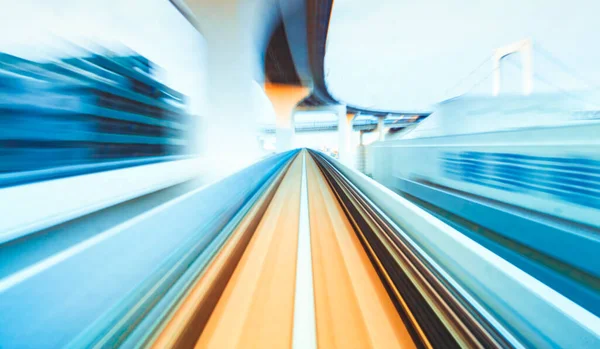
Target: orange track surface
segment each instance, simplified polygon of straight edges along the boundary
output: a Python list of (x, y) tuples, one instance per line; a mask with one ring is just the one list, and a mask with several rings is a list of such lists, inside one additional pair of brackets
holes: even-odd
[(317, 343), (319, 348), (416, 348), (409, 334), (347, 218), (330, 187), (312, 159), (307, 159), (310, 222), (316, 311)]
[[(300, 198), (302, 159), (302, 152), (289, 167), (271, 201), (267, 195), (260, 199), (241, 223), (204, 273), (180, 304), (153, 343), (153, 348), (239, 348), (292, 348)], [(414, 344), (408, 332), (338, 201), (313, 159), (306, 152), (306, 163), (315, 308), (316, 344), (320, 348), (415, 348)]]
[(302, 162), (300, 157), (296, 157), (268, 208), (239, 264), (227, 286), (195, 348), (286, 348), (291, 346), (292, 340), (294, 296), (299, 217), (300, 191)]
[(235, 230), (204, 273), (194, 284), (189, 292), (153, 343), (151, 347), (155, 349), (164, 348), (193, 348), (198, 338), (198, 334), (201, 333), (207, 322), (237, 264), (245, 250), (258, 224), (257, 220), (261, 218), (267, 208), (275, 190), (284, 174), (283, 172), (269, 187), (266, 194), (257, 201)]

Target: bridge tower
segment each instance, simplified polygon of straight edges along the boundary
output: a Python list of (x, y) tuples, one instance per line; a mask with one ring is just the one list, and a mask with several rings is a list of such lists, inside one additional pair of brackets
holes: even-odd
[(501, 60), (512, 54), (520, 53), (522, 62), (522, 77), (523, 95), (529, 95), (532, 91), (533, 76), (532, 63), (532, 43), (531, 39), (524, 39), (499, 48), (495, 49), (492, 56), (493, 76), (493, 95), (495, 96), (499, 95), (501, 86), (501, 74), (500, 70), (501, 64)]

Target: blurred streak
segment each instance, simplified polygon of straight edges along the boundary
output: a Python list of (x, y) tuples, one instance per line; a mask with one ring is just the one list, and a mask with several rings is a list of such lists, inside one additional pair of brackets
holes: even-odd
[[(187, 97), (157, 80), (155, 63), (130, 49), (117, 54), (105, 48), (92, 52), (80, 47), (78, 55), (61, 57), (53, 60), (32, 61), (5, 53), (0, 54), (0, 186), (3, 186), (3, 175), (17, 172), (23, 176), (25, 183), (31, 176), (31, 172), (48, 168), (59, 169), (67, 176), (69, 167), (137, 159), (137, 162), (124, 162), (122, 166), (159, 161), (163, 157), (185, 154), (186, 141), (184, 130), (190, 117), (186, 112)], [(9, 184), (19, 183), (11, 175)], [(88, 166), (87, 170), (92, 171), (93, 167)]]
[[(474, 10), (521, 20), (510, 10), (501, 15), (476, 5), (438, 11), (443, 20), (429, 21), (431, 10), (422, 6), (362, 3), (369, 11), (340, 12), (349, 21), (330, 32), (348, 38), (349, 48), (336, 49), (327, 38), (333, 0), (182, 0), (76, 1), (23, 0), (11, 7), (0, 36), (0, 347), (139, 348), (152, 344), (205, 342), (246, 345), (256, 340), (292, 344), (302, 291), (314, 305), (307, 322), (321, 343), (404, 344), (408, 347), (477, 347), (463, 343), (507, 343), (507, 347), (585, 347), (581, 343), (600, 343), (600, 173), (600, 89), (580, 93), (541, 69), (522, 68), (510, 58), (502, 61), (526, 71), (526, 97), (501, 93), (496, 97), (475, 95), (493, 76), (500, 92), (500, 64), (479, 76), (489, 57), (473, 71), (469, 64), (491, 45), (539, 24), (497, 26), (495, 21), (452, 23), (447, 17), (465, 18)], [(559, 51), (549, 39), (532, 48), (559, 67), (575, 36), (561, 29), (569, 44)], [(305, 231), (313, 242), (298, 260), (295, 232)], [(303, 170), (296, 146), (318, 148), (338, 161), (311, 150)], [(439, 91), (455, 85), (460, 96), (440, 102)], [(510, 3), (487, 5), (487, 9), (536, 6)], [(293, 273), (309, 269), (308, 284)], [(383, 15), (403, 18), (401, 23), (382, 20)], [(326, 79), (339, 86), (330, 95)], [(559, 91), (537, 89), (539, 81)], [(358, 171), (348, 165), (355, 152)], [(500, 35), (485, 34), (486, 25)]]

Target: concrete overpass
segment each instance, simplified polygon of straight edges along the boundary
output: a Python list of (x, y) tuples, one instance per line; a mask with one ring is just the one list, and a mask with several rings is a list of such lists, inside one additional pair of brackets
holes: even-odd
[[(252, 157), (258, 146), (254, 134), (245, 130), (255, 129), (255, 123), (262, 113), (271, 112), (262, 107), (267, 99), (276, 117), (275, 130), (277, 141), (277, 150), (281, 152), (292, 148), (294, 134), (299, 129), (292, 124), (294, 111), (333, 111), (338, 117), (337, 130), (340, 134), (340, 159), (346, 159), (350, 147), (346, 145), (350, 130), (347, 126), (349, 120), (362, 113), (378, 117), (386, 117), (390, 115), (419, 115), (418, 121), (428, 113), (371, 110), (338, 102), (328, 91), (324, 75), (324, 59), (327, 33), (333, 1), (303, 0), (265, 0), (261, 1), (235, 0), (218, 1), (214, 0), (172, 0), (173, 4), (193, 23), (207, 40), (208, 64), (206, 68), (210, 88), (208, 97), (210, 106), (206, 111), (202, 125), (205, 131), (202, 136), (203, 151), (209, 155), (216, 146), (221, 153), (240, 154), (241, 149)], [(374, 127), (372, 119), (357, 121), (356, 126), (367, 132)], [(223, 135), (222, 129), (231, 130)], [(329, 128), (334, 125), (318, 125)]]

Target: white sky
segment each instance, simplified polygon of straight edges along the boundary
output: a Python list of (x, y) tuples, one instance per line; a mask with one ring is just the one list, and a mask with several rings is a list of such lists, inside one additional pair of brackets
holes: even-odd
[[(491, 77), (485, 79), (492, 71), (490, 55), (494, 49), (525, 38), (532, 38), (535, 45), (550, 53), (570, 68), (567, 74), (535, 49), (533, 54), (534, 80), (534, 92), (557, 91), (556, 85), (565, 90), (576, 90), (600, 84), (600, 48), (597, 43), (600, 32), (600, 0), (421, 0), (417, 1), (399, 0), (335, 0), (328, 40), (326, 68), (328, 86), (333, 95), (348, 103), (366, 107), (376, 107), (402, 110), (429, 109), (436, 102), (465, 93), (491, 93)], [(503, 93), (520, 92), (520, 70), (509, 64), (503, 64)], [(454, 86), (484, 62), (483, 66), (459, 85)], [(511, 56), (508, 60), (520, 65), (520, 58)], [(575, 73), (579, 78), (573, 78), (570, 73)], [(551, 83), (542, 82), (539, 77)]]

